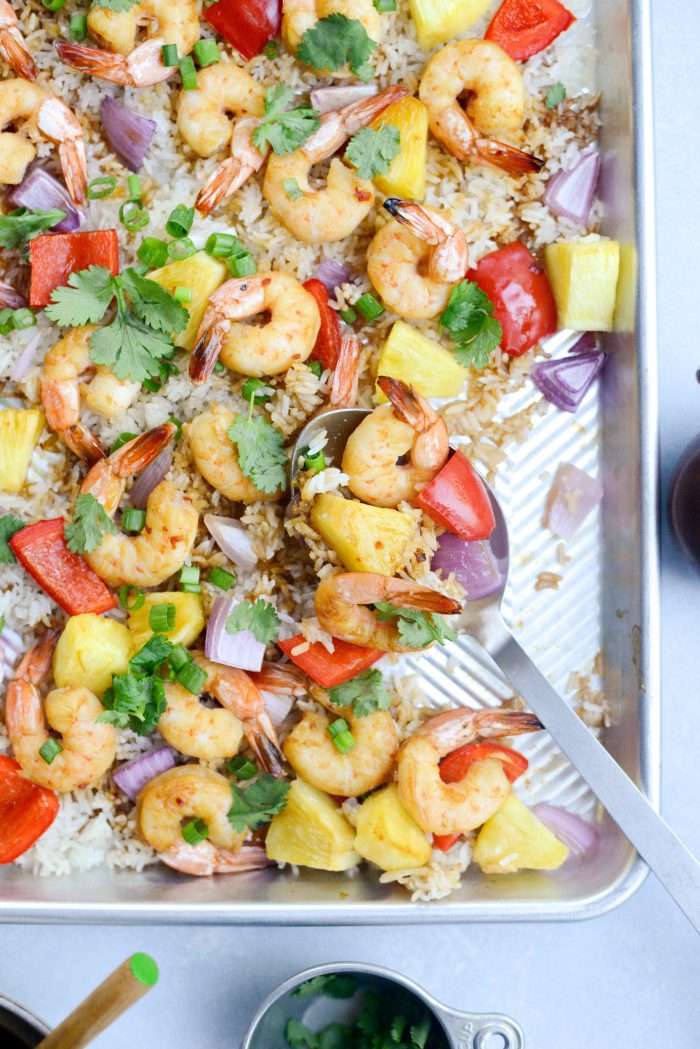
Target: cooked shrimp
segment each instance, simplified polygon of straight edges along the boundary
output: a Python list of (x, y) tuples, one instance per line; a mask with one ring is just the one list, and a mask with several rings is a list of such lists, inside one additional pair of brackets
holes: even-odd
[[(230, 783), (224, 776), (201, 765), (188, 764), (170, 769), (149, 781), (140, 792), (137, 799), (137, 822), (141, 835), (166, 864), (190, 874), (234, 873), (251, 867), (241, 866), (240, 854), (246, 835), (235, 831), (227, 819), (232, 802)], [(182, 837), (182, 826), (192, 818), (204, 820), (209, 838), (197, 845), (189, 846)]]
[[(193, 546), (198, 524), (198, 513), (189, 499), (168, 480), (162, 480), (148, 496), (145, 525), (141, 533), (135, 536), (103, 534), (100, 545), (84, 555), (91, 567), (110, 586), (156, 587), (181, 568)], [(94, 465), (83, 481), (80, 492), (92, 494), (101, 504), (110, 517), (115, 514), (125, 490), (127, 478), (142, 471), (168, 445), (176, 431), (175, 425), (169, 421), (137, 437)]]
[(249, 672), (249, 676), (256, 686), (265, 692), (284, 695), (301, 696), (308, 692), (306, 675), (293, 664), (283, 664), (264, 660), (261, 670), (257, 672)]
[(240, 467), (237, 447), (228, 436), (228, 431), (239, 415), (221, 405), (214, 405), (210, 410), (200, 414), (184, 427), (196, 467), (205, 480), (230, 501), (248, 503), (280, 499), (282, 493), (281, 489), (268, 493), (258, 489), (252, 481), (244, 475)]
[(316, 592), (314, 603), (320, 626), (334, 637), (365, 647), (386, 651), (415, 651), (402, 644), (395, 620), (379, 621), (367, 606), (385, 600), (396, 606), (443, 614), (458, 614), (462, 606), (456, 601), (434, 590), (411, 581), (368, 572), (348, 572), (327, 577), (321, 581)]
[(81, 376), (91, 371), (96, 374), (83, 390), (83, 399), (89, 409), (109, 418), (119, 415), (129, 407), (140, 389), (140, 384), (120, 380), (106, 367), (92, 365), (89, 350), (89, 337), (96, 328), (93, 324), (72, 329), (49, 350), (44, 361), (40, 383), (41, 399), (49, 428), (57, 432), (66, 445), (80, 458), (91, 465), (104, 456), (98, 440), (80, 421)]
[(11, 5), (5, 0), (0, 0), (0, 55), (11, 67), (17, 76), (30, 80), (35, 80), (37, 76), (37, 69), (30, 52), (18, 27), (18, 19)]
[(342, 338), (341, 347), (333, 376), (329, 401), (332, 407), (353, 407), (356, 403), (360, 371), (362, 360), (362, 354), (358, 337), (352, 332), (346, 332)]
[(464, 278), (470, 263), (466, 235), (440, 213), (412, 202), (389, 198), (383, 205), (397, 220), (389, 222), (376, 233), (367, 249), (367, 271), (370, 279), (387, 307), (398, 315), (412, 319), (431, 319), (442, 313), (447, 306), (453, 286)]
[[(384, 783), (391, 777), (399, 744), (399, 733), (389, 711), (378, 711), (362, 717), (355, 716), (352, 709), (334, 706), (323, 690), (311, 687), (312, 696), (329, 709), (329, 714), (306, 710), (301, 721), (296, 725), (283, 744), (284, 754), (294, 771), (308, 783), (328, 793), (345, 797), (357, 797)], [(356, 745), (346, 753), (340, 753), (328, 732), (329, 725), (339, 718), (346, 720)]]
[[(325, 189), (316, 190), (310, 185), (309, 176), (313, 166), (332, 156), (356, 132), (367, 125), (389, 105), (409, 93), (401, 86), (392, 86), (376, 95), (323, 115), (320, 126), (301, 147), (285, 156), (272, 154), (268, 163), (263, 184), (263, 192), (275, 217), (299, 239), (308, 244), (328, 243), (344, 239), (355, 229), (371, 210), (374, 200), (374, 187), (370, 180), (361, 178), (337, 156), (331, 161)], [(295, 180), (302, 195), (292, 200), (284, 186)]]
[(342, 461), (342, 471), (348, 475), (348, 487), (361, 501), (377, 506), (395, 508), (403, 501), (411, 501), (420, 489), (433, 479), (446, 462), (449, 454), (449, 437), (445, 422), (432, 406), (410, 386), (398, 380), (383, 376), (377, 382), (391, 402), (378, 407), (359, 424), (347, 440)]
[[(116, 731), (112, 725), (96, 721), (105, 710), (98, 698), (86, 687), (67, 687), (50, 690), (43, 703), (38, 687), (48, 672), (59, 631), (50, 631), (26, 653), (7, 689), (5, 700), (5, 722), (15, 758), (20, 765), (26, 778), (46, 788), (61, 792), (85, 788), (100, 778), (114, 763), (116, 751)], [(40, 750), (51, 738), (49, 728), (59, 734), (60, 752), (49, 762), (42, 757)]]
[(474, 763), (461, 781), (447, 784), (441, 779), (439, 765), (441, 758), (478, 738), (499, 738), (537, 731), (543, 727), (535, 715), (517, 711), (480, 711), (457, 709), (435, 716), (426, 722), (402, 745), (398, 758), (398, 788), (402, 803), (424, 831), (442, 835), (467, 832), (480, 826), (496, 812), (512, 789), (500, 761), (495, 758), (488, 758)]
[[(200, 325), (189, 364), (189, 375), (197, 386), (209, 377), (219, 356), (226, 367), (240, 374), (254, 377), (279, 375), (284, 372), (296, 361), (305, 362), (313, 349), (320, 325), (319, 309), (313, 296), (290, 274), (275, 271), (227, 281), (212, 294)], [(260, 327), (239, 322), (263, 313), (269, 315), (267, 322)]]
[[(182, 90), (179, 97), (177, 121), (180, 132), (187, 143), (199, 156), (207, 157), (229, 143), (231, 156), (217, 166), (200, 191), (194, 205), (203, 214), (208, 214), (224, 199), (235, 192), (263, 164), (265, 155), (256, 148), (252, 140), (252, 135), (264, 111), (264, 89), (247, 72), (231, 62), (219, 62), (198, 72), (197, 88), (193, 90)], [(235, 117), (233, 126), (230, 117)]]
[[(382, 25), (381, 17), (372, 0), (283, 0), (282, 9), (282, 37), (291, 51), (296, 52), (302, 37), (307, 30), (313, 28), (319, 20), (335, 13), (340, 13), (350, 19), (359, 21), (365, 29), (370, 39), (376, 42), (380, 42)], [(333, 76), (339, 75), (334, 71)]]
[[(454, 41), (435, 54), (428, 63), (421, 79), (419, 97), (428, 110), (430, 128), (434, 136), (461, 161), (472, 163), (486, 163), (513, 174), (531, 173), (541, 169), (545, 161), (490, 137), (498, 133), (519, 131), (524, 121), (525, 101), (522, 73), (516, 63), (495, 43), (480, 38)], [(466, 91), (471, 95), (466, 112), (458, 100)]]
[(268, 858), (264, 846), (245, 842), (237, 853), (215, 846), (208, 840), (195, 845), (188, 845), (184, 840), (174, 845), (166, 852), (160, 855), (159, 859), (167, 865), (183, 873), (196, 876), (207, 876), (215, 874), (242, 873), (258, 870), (271, 865), (273, 861)]
[[(93, 5), (88, 14), (88, 28), (91, 35), (102, 47), (94, 48), (67, 41), (56, 44), (61, 59), (73, 68), (105, 80), (134, 87), (150, 86), (169, 78), (179, 67), (165, 67), (162, 60), (162, 47), (167, 44), (176, 45), (179, 57), (190, 54), (200, 34), (196, 0), (143, 0), (127, 10), (116, 11), (109, 8)], [(137, 43), (138, 32), (145, 27), (150, 35), (141, 43)]]
[(85, 202), (87, 189), (86, 164), (83, 130), (75, 115), (62, 100), (51, 95), (36, 84), (23, 78), (0, 80), (0, 128), (13, 127), (12, 131), (0, 131), (0, 184), (16, 185), (21, 182), (28, 166), (36, 154), (36, 148), (28, 136), (37, 131), (46, 139), (58, 145), (59, 158), (64, 179), (70, 196), (77, 205)]
[(203, 692), (220, 703), (218, 708), (205, 707), (197, 697), (174, 681), (165, 684), (167, 707), (158, 722), (158, 730), (165, 740), (182, 754), (204, 760), (216, 760), (237, 754), (244, 734), (249, 745), (262, 767), (277, 776), (283, 771), (283, 761), (276, 733), (260, 691), (244, 671), (209, 661), (200, 653), (193, 653), (197, 663), (207, 674)]

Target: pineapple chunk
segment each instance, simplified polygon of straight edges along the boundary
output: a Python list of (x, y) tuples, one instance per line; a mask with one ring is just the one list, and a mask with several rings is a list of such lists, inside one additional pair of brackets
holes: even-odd
[[(462, 390), (468, 371), (457, 363), (452, 354), (437, 343), (402, 321), (396, 321), (382, 349), (378, 364), (377, 376), (385, 375), (402, 380), (410, 384), (424, 397), (457, 397)], [(376, 397), (382, 402), (387, 400), (378, 388)]]
[(616, 241), (599, 240), (595, 241), (572, 241), (549, 244), (545, 247), (545, 260), (547, 272), (557, 306), (559, 326), (579, 331), (612, 331), (620, 261), (620, 246)]
[(354, 830), (334, 802), (327, 794), (297, 778), (292, 782), (285, 808), (272, 819), (266, 840), (266, 849), (269, 859), (327, 871), (345, 871), (360, 863), (360, 857), (354, 849)]
[(153, 592), (145, 595), (144, 604), (138, 609), (128, 613), (128, 627), (133, 640), (134, 651), (138, 651), (154, 634), (149, 624), (150, 610), (157, 604), (172, 604), (176, 606), (174, 630), (164, 633), (173, 644), (191, 645), (204, 628), (205, 622), (200, 594), (173, 591), (175, 592)]
[(178, 285), (192, 289), (192, 302), (183, 304), (190, 316), (189, 322), (183, 331), (175, 335), (173, 341), (176, 346), (189, 350), (193, 349), (196, 333), (211, 295), (223, 282), (230, 275), (224, 262), (220, 259), (209, 256), (206, 252), (200, 251), (185, 259), (173, 262), (150, 273), (149, 278), (173, 293)]
[(479, 832), (473, 851), (473, 858), (485, 873), (511, 873), (521, 869), (556, 870), (566, 859), (569, 853), (568, 848), (554, 836), (550, 830), (541, 823), (516, 795), (509, 795), (501, 807), (483, 826)]
[(15, 493), (20, 491), (25, 482), (31, 458), (45, 422), (43, 412), (39, 409), (5, 409), (0, 412), (0, 490)]
[(70, 617), (64, 629), (53, 654), (53, 673), (57, 687), (83, 686), (99, 696), (111, 685), (113, 675), (126, 673), (132, 646), (132, 637), (126, 625), (90, 612)]
[(311, 523), (337, 554), (344, 566), (350, 571), (366, 571), (392, 576), (405, 566), (415, 532), (415, 522), (409, 515), (396, 510), (372, 506), (329, 493), (323, 493), (316, 496), (310, 518)]
[(370, 126), (376, 130), (383, 124), (394, 125), (400, 132), (400, 152), (392, 162), (388, 171), (374, 179), (375, 184), (380, 191), (388, 196), (395, 196), (417, 200), (423, 200), (426, 188), (426, 160), (428, 129), (428, 113), (424, 104), (416, 98), (408, 96), (389, 106), (381, 114)]
[(613, 330), (617, 332), (630, 333), (635, 330), (636, 316), (637, 284), (637, 273), (638, 267), (637, 250), (634, 244), (621, 242), (620, 247), (618, 284), (617, 285), (615, 310), (613, 320)]
[(424, 866), (430, 859), (432, 848), (427, 836), (420, 828), (402, 806), (396, 785), (392, 784), (372, 795), (362, 804), (357, 815), (355, 848), (360, 855), (386, 871), (391, 871)]
[(468, 30), (484, 13), (492, 0), (409, 0), (410, 11), (415, 25), (419, 45), (425, 50), (429, 50), (437, 45), (451, 40)]

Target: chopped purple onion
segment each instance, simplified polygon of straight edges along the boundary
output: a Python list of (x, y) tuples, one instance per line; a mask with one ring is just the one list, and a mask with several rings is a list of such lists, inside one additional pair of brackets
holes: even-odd
[(220, 517), (208, 513), (204, 518), (204, 524), (222, 551), (232, 562), (245, 571), (250, 571), (257, 566), (257, 558), (252, 537), (245, 527), (236, 519)]
[(31, 210), (48, 210), (56, 208), (66, 211), (66, 217), (52, 228), (57, 232), (72, 232), (80, 228), (86, 217), (85, 211), (75, 206), (65, 186), (40, 166), (33, 164), (29, 168), (22, 182), (12, 190), (8, 198), (14, 207), (26, 207)]
[(465, 589), (468, 600), (477, 600), (490, 595), (500, 590), (503, 584), (503, 577), (488, 540), (467, 541), (452, 533), (446, 532), (438, 538), (438, 546), (431, 563), (431, 570), (441, 570), (444, 579), (453, 572), (457, 580)]
[(0, 309), (18, 309), (26, 306), (27, 302), (26, 298), (12, 286), (0, 280)]
[(369, 84), (365, 85), (353, 85), (315, 88), (310, 95), (311, 106), (320, 114), (341, 109), (350, 104), (372, 97), (378, 93), (378, 85)]
[(602, 484), (571, 463), (560, 463), (547, 498), (543, 524), (562, 539), (567, 540), (573, 536), (586, 518), (601, 501), (603, 494)]
[(588, 223), (600, 172), (601, 161), (599, 155), (594, 151), (588, 151), (582, 155), (578, 162), (572, 169), (555, 173), (549, 180), (543, 198), (544, 202), (555, 215), (567, 218), (576, 224), (585, 227)]
[(105, 95), (100, 106), (100, 115), (106, 140), (111, 149), (131, 171), (136, 172), (140, 170), (156, 130), (156, 122), (132, 110), (116, 99)]
[(172, 463), (173, 455), (172, 444), (168, 444), (136, 479), (129, 493), (130, 505), (142, 509), (146, 508), (148, 498), (156, 486), (161, 482), (168, 472)]
[(122, 765), (114, 771), (113, 778), (118, 787), (134, 802), (145, 785), (158, 775), (175, 766), (176, 762), (176, 756), (174, 751), (166, 745), (144, 753)]
[(530, 375), (531, 379), (548, 401), (560, 410), (571, 412), (575, 412), (605, 364), (605, 354), (601, 352), (582, 352), (555, 359), (538, 362), (531, 368)]
[(14, 364), (11, 374), (11, 380), (16, 383), (21, 383), (33, 365), (36, 359), (36, 353), (42, 337), (40, 333), (36, 333), (30, 340)]
[(318, 267), (315, 274), (316, 279), (322, 282), (331, 295), (336, 287), (351, 280), (351, 271), (344, 265), (339, 263), (334, 260), (324, 257)]
[(597, 852), (600, 841), (600, 833), (597, 827), (580, 817), (560, 807), (541, 802), (533, 807), (532, 812), (562, 843), (566, 845), (575, 856), (593, 855)]
[(261, 671), (266, 646), (257, 640), (252, 632), (246, 629), (232, 634), (226, 630), (226, 620), (231, 613), (236, 602), (233, 598), (223, 595), (214, 602), (208, 621), (205, 642), (205, 655), (209, 660), (244, 670)]

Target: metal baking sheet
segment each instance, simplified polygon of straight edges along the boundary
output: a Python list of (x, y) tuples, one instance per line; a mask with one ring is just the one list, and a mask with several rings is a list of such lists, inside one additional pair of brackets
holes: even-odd
[[(637, 330), (603, 337), (609, 357), (599, 390), (589, 395), (574, 419), (552, 410), (538, 420), (528, 441), (510, 452), (496, 486), (509, 520), (514, 545), (508, 613), (518, 635), (556, 686), (577, 703), (587, 698), (592, 709), (603, 699), (609, 712), (604, 744), (654, 802), (658, 805), (659, 739), (656, 350), (649, 0), (607, 0), (598, 5), (599, 85), (602, 89), (600, 150), (603, 158), (604, 233), (637, 250)], [(13, 921), (332, 924), (494, 921), (585, 918), (601, 913), (625, 899), (642, 882), (646, 869), (618, 829), (604, 817), (602, 847), (597, 858), (566, 866), (555, 878), (535, 872), (488, 878), (470, 869), (460, 890), (442, 901), (412, 904), (404, 889), (380, 885), (375, 876), (350, 878), (308, 871), (300, 878), (278, 871), (208, 879), (183, 878), (159, 864), (138, 873), (99, 870), (64, 878), (37, 878), (14, 868), (0, 873), (0, 920)], [(561, 565), (551, 538), (540, 527), (545, 480), (564, 459), (602, 478), (606, 494), (599, 517), (566, 550), (573, 560)], [(458, 704), (493, 705), (513, 695), (488, 658), (467, 638), (458, 644), (419, 657), (426, 690), (442, 703), (447, 696)], [(558, 802), (587, 815), (593, 812), (595, 801), (578, 775), (544, 733), (521, 744), (535, 772), (524, 786), (526, 800)], [(562, 575), (558, 589), (535, 589), (542, 571)], [(565, 351), (567, 335), (560, 333), (549, 348), (556, 353)], [(530, 394), (525, 390), (507, 409), (524, 407)]]

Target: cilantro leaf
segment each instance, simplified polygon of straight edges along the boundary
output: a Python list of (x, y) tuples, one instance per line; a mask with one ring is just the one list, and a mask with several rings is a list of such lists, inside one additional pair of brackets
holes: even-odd
[(64, 536), (69, 550), (79, 554), (92, 552), (101, 545), (104, 534), (117, 535), (117, 529), (113, 521), (107, 514), (99, 501), (91, 493), (83, 493), (77, 497), (72, 521), (64, 526)]
[(290, 784), (265, 773), (244, 789), (232, 783), (231, 788), (233, 801), (227, 817), (233, 828), (240, 833), (247, 829), (254, 830), (259, 826), (269, 822), (273, 815), (282, 811), (285, 806)]
[(240, 468), (244, 475), (252, 480), (256, 487), (267, 493), (286, 488), (287, 456), (284, 446), (284, 437), (276, 428), (260, 416), (246, 419), (239, 415), (227, 432), (230, 439), (237, 446)]
[(311, 1030), (298, 1020), (294, 1019), (289, 1019), (285, 1029), (285, 1035), (288, 1045), (293, 1049), (319, 1049), (319, 1042), (317, 1037)]
[(421, 1020), (416, 1024), (410, 1027), (410, 1033), (411, 1046), (415, 1049), (425, 1049), (426, 1044), (431, 1030), (431, 1017), (426, 1013)]
[(387, 621), (396, 618), (400, 640), (403, 644), (412, 649), (421, 649), (435, 641), (442, 645), (447, 641), (452, 641), (456, 639), (456, 633), (448, 626), (443, 617), (436, 613), (432, 613), (410, 608), (400, 608), (388, 602), (379, 602), (374, 605), (377, 618), (381, 621)]
[(560, 81), (548, 88), (545, 98), (545, 104), (547, 109), (553, 109), (566, 99), (566, 89)]
[(314, 69), (331, 71), (337, 71), (349, 66), (350, 71), (364, 81), (370, 80), (374, 72), (368, 61), (378, 44), (370, 38), (361, 22), (336, 12), (319, 20), (310, 28), (303, 35), (297, 51), (297, 59)]
[(245, 630), (250, 630), (254, 635), (257, 641), (263, 644), (268, 644), (277, 639), (280, 622), (279, 617), (273, 605), (259, 597), (254, 603), (244, 600), (233, 609), (226, 621), (226, 631), (232, 634)]
[(130, 670), (134, 672), (150, 674), (172, 654), (173, 644), (163, 634), (154, 634), (131, 658), (129, 662)]
[(395, 158), (401, 150), (399, 129), (390, 124), (381, 124), (377, 130), (370, 127), (364, 127), (351, 138), (345, 153), (346, 158), (354, 165), (361, 178), (372, 179), (387, 172)]
[(363, 717), (375, 712), (389, 709), (391, 699), (391, 695), (384, 685), (382, 672), (374, 668), (365, 671), (347, 682), (330, 688), (329, 695), (331, 702), (339, 706), (347, 707), (352, 706), (354, 714), (358, 717)]
[(89, 339), (91, 351), (90, 356), (93, 363), (107, 366), (118, 379), (139, 383), (159, 373), (158, 361), (172, 352), (173, 344), (169, 336), (149, 326), (129, 310), (120, 310), (110, 325), (94, 330)]
[(476, 334), (470, 341), (456, 345), (453, 349), (454, 356), (460, 364), (466, 367), (470, 365), (479, 370), (485, 368), (494, 349), (500, 344), (502, 336), (502, 328), (498, 320), (493, 317), (485, 317), (482, 322)]
[(143, 736), (150, 734), (167, 707), (163, 682), (158, 676), (129, 673), (113, 675), (112, 686), (104, 693), (102, 701), (106, 709), (96, 720), (114, 724), (122, 728), (128, 727)]
[(292, 152), (304, 144), (320, 125), (319, 113), (311, 107), (299, 106), (292, 109), (287, 108), (293, 97), (292, 89), (284, 84), (278, 84), (266, 92), (264, 104), (264, 117), (253, 134), (253, 143), (262, 152), (268, 142), (276, 154), (283, 156)]
[(89, 268), (71, 273), (66, 286), (56, 288), (51, 295), (51, 302), (45, 309), (46, 315), (61, 326), (79, 326), (91, 323), (97, 323), (104, 315), (115, 294), (115, 281), (109, 269), (92, 264)]
[(132, 7), (141, 2), (141, 0), (92, 0), (91, 4), (91, 8), (103, 8), (118, 12), (128, 12)]
[(152, 328), (167, 333), (184, 331), (188, 323), (189, 314), (182, 304), (162, 286), (156, 282), (140, 275), (134, 269), (130, 268), (120, 274), (119, 280), (130, 299), (132, 312), (141, 320)]
[(356, 992), (358, 988), (356, 977), (348, 975), (330, 973), (317, 976), (305, 981), (293, 993), (294, 998), (304, 998), (316, 994), (320, 994), (333, 999), (344, 999), (351, 998)]
[(358, 1049), (358, 1044), (355, 1037), (355, 1033), (352, 1028), (338, 1023), (331, 1023), (319, 1032), (318, 1036), (319, 1049)]
[(454, 343), (453, 352), (459, 363), (465, 366), (470, 364), (476, 368), (484, 368), (492, 352), (500, 343), (502, 336), (502, 328), (499, 321), (493, 316), (494, 304), (475, 282), (463, 280), (453, 288), (447, 305), (440, 319), (440, 327), (445, 329)]
[(37, 209), (31, 210), (22, 207), (0, 216), (0, 247), (7, 249), (14, 249), (22, 247), (32, 239), (47, 229), (51, 228), (66, 218), (66, 212), (59, 209)]
[(16, 563), (16, 559), (14, 554), (8, 544), (8, 542), (16, 532), (24, 527), (24, 522), (15, 515), (10, 513), (0, 517), (0, 564), (9, 564)]

